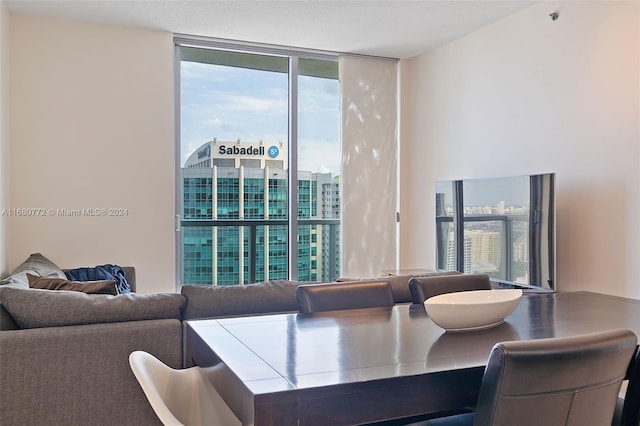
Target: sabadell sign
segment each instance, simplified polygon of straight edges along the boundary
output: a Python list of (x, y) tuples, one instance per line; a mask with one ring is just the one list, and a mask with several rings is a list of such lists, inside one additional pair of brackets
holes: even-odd
[[(220, 145), (218, 148), (218, 153), (221, 155), (233, 155), (235, 156), (240, 155), (263, 156), (265, 155), (265, 146), (259, 146), (239, 147), (236, 145), (230, 146)], [(279, 149), (275, 146), (270, 146), (267, 151), (271, 158), (276, 158), (279, 153)]]

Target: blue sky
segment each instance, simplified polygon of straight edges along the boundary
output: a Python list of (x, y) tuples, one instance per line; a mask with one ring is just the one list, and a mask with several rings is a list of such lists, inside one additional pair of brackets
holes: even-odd
[[(256, 142), (261, 139), (267, 144), (287, 142), (288, 126), (288, 78), (286, 74), (190, 62), (183, 62), (181, 68), (181, 165), (190, 154), (204, 143), (215, 138), (225, 141), (234, 141), (239, 138), (246, 142)], [(340, 157), (339, 132), (339, 83), (335, 80), (299, 76), (299, 131), (298, 166), (300, 170), (331, 172), (335, 175), (339, 174)]]

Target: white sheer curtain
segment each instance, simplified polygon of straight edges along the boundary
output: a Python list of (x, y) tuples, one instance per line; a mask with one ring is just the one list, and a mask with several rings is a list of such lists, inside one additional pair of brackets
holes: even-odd
[(397, 137), (397, 61), (364, 57), (342, 56), (339, 63), (340, 76), (342, 120), (341, 135), (342, 141), (341, 190), (342, 207), (341, 232), (342, 249), (341, 271), (342, 277), (371, 277), (380, 276), (383, 269), (392, 269), (396, 267), (397, 228), (396, 224), (398, 144)]

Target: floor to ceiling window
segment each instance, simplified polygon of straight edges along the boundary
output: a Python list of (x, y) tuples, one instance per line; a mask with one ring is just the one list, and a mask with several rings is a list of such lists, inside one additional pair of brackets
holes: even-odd
[(328, 281), (339, 276), (340, 266), (340, 187), (339, 90), (337, 58), (297, 52), (271, 51), (242, 51), (239, 46), (221, 48), (214, 43), (204, 45), (176, 39), (180, 121), (178, 141), (179, 161), (177, 228), (180, 278), (181, 284), (230, 285), (281, 279)]

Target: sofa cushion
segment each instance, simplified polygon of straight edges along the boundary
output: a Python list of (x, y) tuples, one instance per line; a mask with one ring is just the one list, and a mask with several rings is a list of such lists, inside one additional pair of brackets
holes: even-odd
[(0, 288), (0, 302), (20, 328), (35, 328), (142, 320), (161, 319), (181, 319), (181, 313), (185, 303), (185, 297), (179, 294), (170, 293), (144, 294), (128, 293), (115, 296), (66, 291), (54, 291), (35, 289), (24, 289), (7, 286)]
[(71, 281), (60, 278), (51, 278), (35, 276), (27, 273), (30, 288), (50, 290), (54, 290), (77, 291), (89, 294), (101, 294), (118, 295), (118, 290), (114, 281), (112, 280), (88, 281), (81, 282), (75, 281)]
[(66, 276), (62, 270), (55, 264), (40, 253), (36, 253), (30, 255), (27, 259), (13, 270), (7, 278), (0, 280), (0, 285), (10, 284), (17, 287), (28, 288), (29, 286), (27, 275), (27, 273), (38, 276), (66, 279)]
[(181, 293), (188, 299), (185, 307), (183, 318), (188, 319), (256, 314), (261, 313), (297, 311), (296, 290), (300, 282), (282, 280), (284, 281), (271, 281), (246, 285), (216, 286), (188, 285), (182, 286)]

